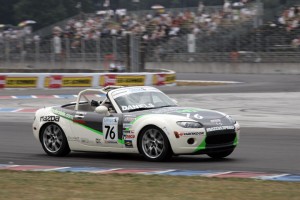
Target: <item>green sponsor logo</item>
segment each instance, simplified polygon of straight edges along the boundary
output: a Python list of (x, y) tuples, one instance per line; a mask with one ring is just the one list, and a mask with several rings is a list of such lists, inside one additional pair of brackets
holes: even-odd
[(73, 120), (73, 116), (69, 114), (59, 110), (53, 109), (52, 108), (52, 112), (55, 114), (67, 119), (72, 120)]

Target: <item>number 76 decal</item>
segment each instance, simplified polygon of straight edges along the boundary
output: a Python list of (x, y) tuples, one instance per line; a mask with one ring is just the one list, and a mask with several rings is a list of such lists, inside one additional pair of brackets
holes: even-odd
[(115, 132), (114, 131), (115, 126), (105, 126), (106, 131), (105, 135), (105, 139), (107, 139), (109, 135), (109, 138), (109, 139), (114, 140), (116, 136)]
[(186, 116), (188, 118), (192, 118), (190, 117), (197, 119), (203, 119), (203, 116), (202, 116), (198, 114), (191, 115), (191, 113), (180, 113)]
[(103, 120), (103, 127), (104, 139), (108, 141), (106, 142), (117, 142), (118, 138), (118, 124), (119, 118), (117, 117), (104, 117)]

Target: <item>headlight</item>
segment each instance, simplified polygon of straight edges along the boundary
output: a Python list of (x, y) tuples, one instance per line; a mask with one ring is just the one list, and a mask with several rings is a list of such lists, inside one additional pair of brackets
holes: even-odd
[(231, 116), (227, 115), (226, 117), (231, 123), (236, 124), (236, 122)]
[(178, 123), (176, 124), (184, 128), (199, 128), (203, 127), (202, 124), (198, 123), (200, 122), (185, 121), (179, 121), (175, 123)]

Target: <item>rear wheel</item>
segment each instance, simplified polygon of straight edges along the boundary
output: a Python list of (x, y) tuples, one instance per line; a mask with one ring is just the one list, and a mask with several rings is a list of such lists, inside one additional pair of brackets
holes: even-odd
[(207, 155), (212, 158), (219, 159), (224, 158), (230, 155), (234, 150), (235, 149), (231, 149), (229, 150), (218, 152), (208, 153)]
[(42, 145), (43, 148), (46, 153), (51, 156), (64, 156), (70, 153), (70, 149), (68, 144), (67, 139), (62, 129), (56, 124), (52, 124), (54, 123), (46, 125), (43, 129), (42, 129), (40, 137)]
[(145, 158), (150, 161), (162, 161), (167, 159), (171, 157), (172, 155), (172, 151), (167, 137), (162, 130), (154, 126), (152, 126), (144, 129), (143, 129), (139, 138), (138, 146), (140, 151)]

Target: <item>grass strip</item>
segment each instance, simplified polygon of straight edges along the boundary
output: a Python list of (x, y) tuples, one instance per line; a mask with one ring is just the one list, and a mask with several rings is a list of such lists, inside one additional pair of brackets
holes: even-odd
[(249, 179), (209, 178), (201, 177), (189, 177), (154, 175), (110, 174), (74, 173), (69, 172), (65, 173), (59, 172), (25, 172), (4, 170), (0, 170), (0, 199), (69, 199), (73, 200), (84, 199), (113, 199), (131, 200), (136, 199), (151, 200), (155, 199), (164, 200), (172, 200), (183, 199), (194, 200), (198, 199), (205, 200), (213, 200), (217, 199), (230, 200), (245, 199), (249, 200), (254, 199), (280, 200), (284, 199), (295, 200), (300, 198), (300, 183), (268, 181)]

